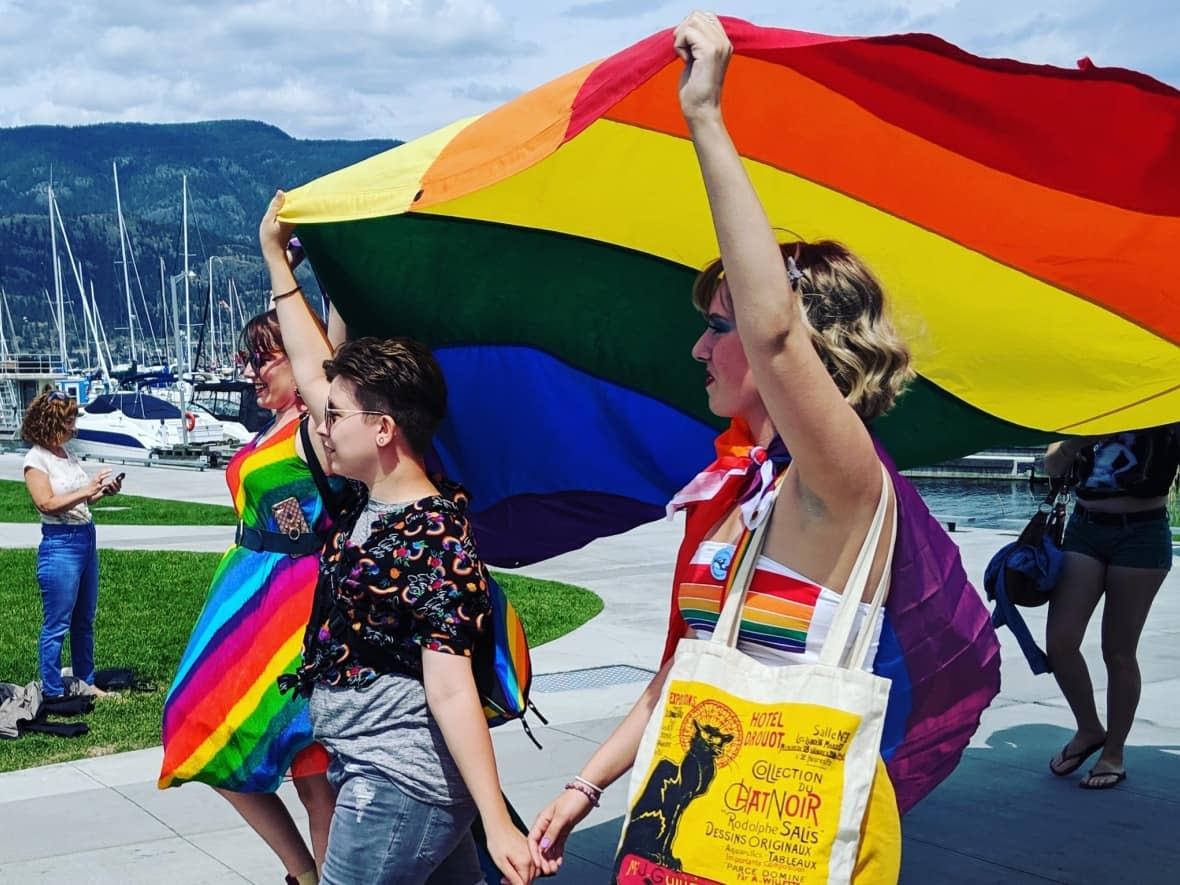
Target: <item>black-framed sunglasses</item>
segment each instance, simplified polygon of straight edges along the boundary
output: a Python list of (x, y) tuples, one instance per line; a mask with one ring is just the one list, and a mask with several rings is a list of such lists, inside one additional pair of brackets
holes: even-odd
[(239, 351), (237, 354), (237, 359), (240, 365), (244, 367), (249, 365), (254, 371), (257, 374), (265, 364), (280, 357), (282, 354), (276, 351), (257, 351), (247, 352)]
[(68, 402), (72, 398), (60, 391), (54, 390), (47, 393), (47, 400), (53, 402)]
[(336, 409), (331, 407), (325, 406), (322, 421), (322, 426), (325, 433), (330, 433), (333, 427), (337, 421), (354, 415), (361, 414), (382, 416), (389, 413), (371, 410), (353, 409)]

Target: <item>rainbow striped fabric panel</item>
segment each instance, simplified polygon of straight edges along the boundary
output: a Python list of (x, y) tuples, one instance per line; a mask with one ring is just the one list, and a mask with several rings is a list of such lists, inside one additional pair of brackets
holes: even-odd
[[(744, 604), (739, 632), (739, 642), (791, 655), (806, 654), (808, 633), (822, 588), (761, 556)], [(700, 546), (690, 562), (686, 579), (680, 584), (678, 597), (681, 613), (688, 626), (698, 631), (713, 632), (719, 617), (733, 546), (716, 542), (706, 542)]]
[[(1180, 92), (1141, 74), (1092, 66), (1071, 70), (972, 56), (932, 36), (832, 37), (723, 20), (736, 48), (725, 93), (724, 116), (775, 227), (804, 237), (840, 239), (864, 258), (883, 280), (921, 376), (897, 407), (873, 428), (902, 468), (1003, 444), (1036, 444), (1064, 434), (1101, 433), (1180, 420), (1180, 284), (1172, 258), (1180, 235)], [(718, 253), (705, 196), (676, 97), (680, 64), (667, 30), (535, 89), (481, 117), (462, 121), (289, 192), (283, 216), (296, 224), (317, 272), (345, 317), (374, 334), (410, 334), (436, 347), (453, 390), (452, 420), (439, 439), (440, 462), (471, 489), (481, 548), (490, 563), (514, 564), (543, 558), (657, 516), (666, 500), (712, 458), (711, 442), (721, 424), (707, 412), (702, 373), (689, 354), (702, 325), (688, 301), (694, 272)]]
[(489, 660), (477, 662), (476, 672), (489, 673), (490, 678), (479, 684), (485, 716), (492, 727), (525, 715), (528, 703), (528, 694), (532, 678), (531, 659), (524, 626), (517, 612), (496, 580), (489, 574), (487, 579), (491, 607)]
[[(161, 789), (193, 780), (241, 792), (275, 791), (296, 754), (312, 742), (306, 701), (279, 694), (275, 679), (297, 667), (318, 573), (318, 555), (297, 557), (253, 551), (234, 545), (223, 556), (165, 702), (163, 721), (164, 759), (159, 779)], [(307, 467), (296, 455), (294, 440), (298, 424), (294, 422), (260, 446), (250, 443), (238, 452), (227, 469), (227, 480), (238, 514), (249, 526), (277, 531), (270, 505), (293, 495), (300, 499), (309, 524), (316, 525), (322, 506)]]

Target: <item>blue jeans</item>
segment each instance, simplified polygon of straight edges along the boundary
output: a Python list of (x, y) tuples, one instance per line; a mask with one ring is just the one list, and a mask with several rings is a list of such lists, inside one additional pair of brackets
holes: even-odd
[(94, 628), (98, 591), (98, 558), (94, 524), (77, 525), (43, 524), (37, 560), (37, 576), (43, 605), (43, 623), (39, 643), (39, 667), (44, 695), (61, 696), (64, 692), (61, 670), (61, 654), (65, 636), (69, 632), (73, 675), (87, 684), (94, 684)]
[(379, 772), (365, 765), (333, 757), (327, 774), (337, 794), (321, 881), (321, 885), (475, 885), (484, 881), (470, 829), (477, 812), (472, 804), (449, 806), (427, 804), (409, 796)]

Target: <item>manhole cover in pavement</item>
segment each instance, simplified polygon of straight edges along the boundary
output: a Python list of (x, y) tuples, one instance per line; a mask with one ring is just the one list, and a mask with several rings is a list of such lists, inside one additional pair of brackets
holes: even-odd
[(591, 688), (598, 688), (630, 683), (645, 682), (651, 679), (655, 672), (647, 669), (624, 665), (609, 666), (537, 675), (533, 678), (532, 689), (538, 692), (550, 693)]

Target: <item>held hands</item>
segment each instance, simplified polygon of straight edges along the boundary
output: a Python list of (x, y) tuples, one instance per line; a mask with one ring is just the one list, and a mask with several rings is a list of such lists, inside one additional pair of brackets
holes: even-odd
[(562, 864), (565, 842), (575, 826), (587, 816), (593, 807), (588, 797), (581, 792), (567, 789), (540, 812), (528, 836), (528, 843), (534, 862), (542, 875), (554, 875)]
[(505, 885), (528, 885), (536, 876), (537, 872), (528, 841), (507, 818), (505, 822), (495, 828), (487, 827), (487, 848), (489, 855), (503, 875), (501, 881)]
[(732, 55), (733, 48), (716, 14), (696, 11), (684, 19), (676, 29), (674, 35), (674, 48), (685, 64), (680, 80), (679, 93), (682, 112), (687, 122), (692, 124), (720, 118), (721, 92), (727, 66)]

